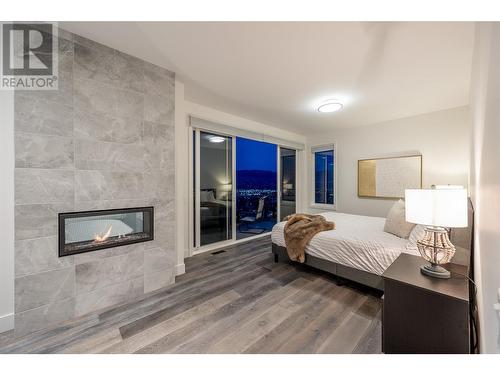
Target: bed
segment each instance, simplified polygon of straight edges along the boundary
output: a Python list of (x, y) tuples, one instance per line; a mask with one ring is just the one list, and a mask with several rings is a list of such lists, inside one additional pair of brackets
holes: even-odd
[[(385, 218), (364, 216), (333, 212), (320, 213), (328, 220), (336, 223), (336, 230), (320, 232), (310, 241), (306, 248), (306, 257), (305, 264), (330, 273), (371, 287), (376, 289), (383, 290), (383, 281), (381, 275), (396, 259), (401, 253), (405, 253), (420, 256), (415, 242), (384, 232)], [(452, 262), (470, 266), (472, 224), (467, 228), (453, 230), (451, 234), (451, 240), (457, 247), (456, 254)], [(285, 222), (279, 222), (273, 228), (271, 237), (272, 241), (272, 250), (276, 263), (281, 259), (289, 260), (284, 239), (284, 230)], [(472, 207), (469, 203), (469, 223), (472, 223)]]

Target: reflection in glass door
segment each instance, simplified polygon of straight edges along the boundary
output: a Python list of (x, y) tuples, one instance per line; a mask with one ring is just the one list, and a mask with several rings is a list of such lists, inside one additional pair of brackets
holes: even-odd
[(199, 131), (199, 138), (197, 143), (199, 144), (199, 169), (196, 177), (197, 209), (199, 221), (199, 246), (201, 246), (232, 239), (232, 198), (233, 194), (232, 181), (232, 137), (223, 136), (207, 132)]
[(296, 150), (280, 147), (280, 221), (284, 219), (287, 216), (296, 212)]

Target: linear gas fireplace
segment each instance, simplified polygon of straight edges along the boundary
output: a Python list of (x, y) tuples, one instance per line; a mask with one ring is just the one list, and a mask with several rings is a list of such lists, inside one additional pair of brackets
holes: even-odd
[(65, 213), (59, 213), (59, 257), (107, 248), (154, 240), (154, 207), (140, 207), (136, 208), (116, 209)]

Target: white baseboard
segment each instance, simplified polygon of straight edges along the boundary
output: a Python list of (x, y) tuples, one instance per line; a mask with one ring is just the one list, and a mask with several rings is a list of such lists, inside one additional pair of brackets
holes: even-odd
[(14, 329), (14, 315), (12, 312), (11, 314), (5, 315), (0, 317), (0, 333), (8, 331)]
[(181, 275), (185, 273), (185, 264), (183, 263), (176, 265), (175, 269), (176, 273), (176, 276)]

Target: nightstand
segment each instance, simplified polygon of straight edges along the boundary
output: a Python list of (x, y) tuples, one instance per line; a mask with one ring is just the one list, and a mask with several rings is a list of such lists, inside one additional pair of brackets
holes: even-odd
[(466, 266), (447, 264), (446, 268), (451, 272), (451, 279), (439, 279), (426, 276), (420, 273), (420, 266), (426, 264), (425, 260), (420, 257), (403, 253), (396, 260), (383, 274), (384, 286), (382, 328), (382, 349), (384, 353), (419, 353), (423, 354), (438, 353), (470, 353), (469, 330), (469, 286), (468, 279), (461, 275), (467, 275), (468, 271)]

